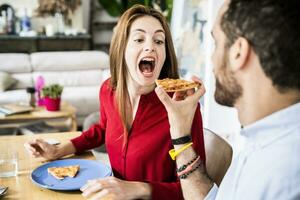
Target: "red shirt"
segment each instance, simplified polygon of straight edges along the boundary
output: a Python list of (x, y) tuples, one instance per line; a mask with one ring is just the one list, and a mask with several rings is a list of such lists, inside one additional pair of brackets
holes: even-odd
[[(109, 80), (106, 80), (103, 84), (100, 91), (100, 124), (92, 126), (89, 130), (85, 132), (80, 136), (71, 140), (75, 147), (78, 153), (97, 147), (105, 143), (113, 172), (115, 177), (125, 180), (147, 182), (152, 186), (152, 199), (158, 200), (173, 199), (171, 200), (183, 199), (180, 183), (177, 177), (176, 170), (176, 163), (169, 156), (168, 151), (173, 148), (170, 135), (170, 126), (165, 108), (156, 95), (155, 91), (141, 96), (136, 115), (129, 133), (128, 141), (123, 149), (123, 129), (120, 117), (115, 104), (115, 91), (111, 89)], [(202, 160), (205, 161), (205, 155), (203, 133), (202, 120), (199, 107), (199, 104), (193, 121), (192, 130), (193, 147), (200, 156)]]

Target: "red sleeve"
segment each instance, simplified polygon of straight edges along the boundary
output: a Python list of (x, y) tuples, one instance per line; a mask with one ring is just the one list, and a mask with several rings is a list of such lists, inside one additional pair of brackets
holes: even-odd
[(205, 163), (206, 159), (205, 152), (204, 140), (203, 127), (202, 118), (200, 110), (200, 104), (198, 104), (195, 114), (192, 126), (191, 135), (192, 135), (193, 147), (196, 153), (200, 156), (201, 160)]
[[(152, 187), (152, 199), (155, 200), (167, 199), (178, 200), (182, 200), (183, 198), (182, 190), (181, 187), (179, 179), (177, 182), (165, 183), (167, 182), (149, 182), (149, 183)], [(198, 104), (195, 114), (192, 126), (191, 132), (193, 143), (193, 147), (197, 154), (200, 155), (202, 161), (205, 163), (205, 154), (204, 141), (203, 128), (202, 119), (200, 111), (200, 104)]]
[(88, 130), (84, 132), (79, 136), (71, 140), (76, 149), (76, 153), (78, 154), (90, 149), (101, 146), (105, 141), (106, 123), (107, 119), (104, 108), (104, 104), (105, 100), (104, 101), (105, 95), (104, 88), (106, 88), (107, 81), (105, 81), (102, 86), (100, 90), (99, 96), (100, 102), (100, 119), (99, 124), (95, 124), (88, 129)]
[(182, 200), (183, 198), (180, 182), (179, 181), (177, 182), (168, 183), (164, 182), (149, 182), (152, 188), (152, 195), (151, 199), (156, 200), (172, 199), (173, 200)]

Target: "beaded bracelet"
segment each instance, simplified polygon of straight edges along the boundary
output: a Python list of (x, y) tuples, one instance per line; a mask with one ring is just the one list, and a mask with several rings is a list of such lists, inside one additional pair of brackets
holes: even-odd
[(190, 161), (186, 164), (183, 165), (176, 170), (177, 172), (177, 173), (182, 171), (186, 169), (187, 167), (187, 166), (191, 165), (194, 161), (198, 159), (199, 156), (196, 156), (195, 158)]
[(202, 165), (202, 161), (200, 160), (199, 164), (194, 168), (186, 173), (179, 176), (177, 177), (180, 179), (186, 179), (188, 176), (189, 175), (193, 172), (197, 170), (195, 169), (197, 169)]
[(192, 141), (192, 139), (190, 135), (188, 135), (174, 139), (171, 140), (173, 145), (178, 145), (185, 144)]
[(180, 176), (184, 174), (186, 174), (191, 171), (195, 168), (195, 166), (200, 159), (200, 156), (198, 156), (196, 160), (195, 160), (183, 170), (177, 174), (179, 175), (177, 176)]

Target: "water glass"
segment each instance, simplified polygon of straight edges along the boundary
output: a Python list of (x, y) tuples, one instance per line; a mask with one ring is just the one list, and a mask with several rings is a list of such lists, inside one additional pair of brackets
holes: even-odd
[(8, 151), (10, 152), (1, 152), (0, 155), (0, 177), (12, 177), (17, 176), (18, 168), (18, 156), (17, 152), (13, 151)]

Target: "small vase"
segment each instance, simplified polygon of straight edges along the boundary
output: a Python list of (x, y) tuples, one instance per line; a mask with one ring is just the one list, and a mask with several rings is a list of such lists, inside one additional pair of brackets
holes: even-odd
[(46, 110), (51, 111), (59, 111), (60, 109), (60, 105), (61, 99), (59, 98), (54, 99), (49, 97), (45, 97), (43, 100), (43, 103), (46, 108)]

